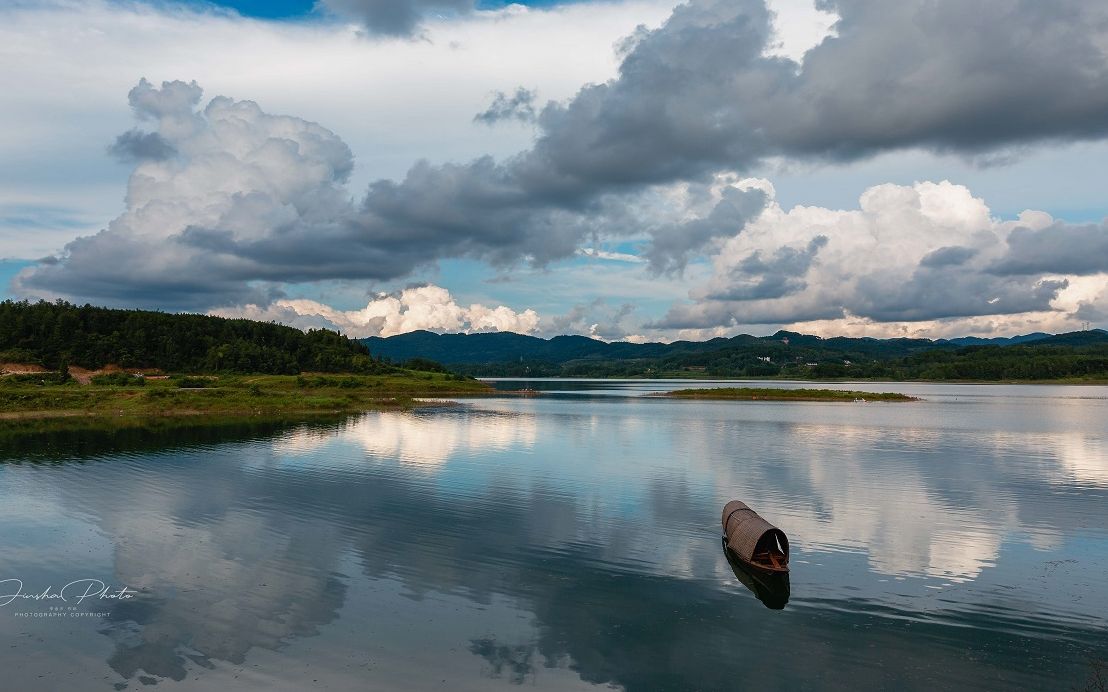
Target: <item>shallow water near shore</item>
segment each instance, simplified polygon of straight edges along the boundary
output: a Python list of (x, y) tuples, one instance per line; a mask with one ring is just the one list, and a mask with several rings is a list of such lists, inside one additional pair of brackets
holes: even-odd
[[(905, 403), (668, 400), (649, 394), (694, 386), (735, 386), (733, 382), (516, 380), (494, 382), (500, 390), (540, 390), (541, 396), (484, 398), (402, 412), (369, 413), (334, 422), (235, 425), (116, 434), (89, 430), (0, 440), (0, 595), (66, 594), (68, 598), (13, 598), (0, 608), (4, 689), (348, 690), (624, 689), (628, 690), (837, 689), (1087, 689), (1108, 648), (1108, 386), (771, 383), (776, 386), (903, 392), (923, 400)], [(742, 499), (789, 534), (793, 569), (785, 598), (734, 572), (720, 544), (720, 509), (730, 499)], [(102, 582), (106, 593), (76, 602), (92, 581)]]

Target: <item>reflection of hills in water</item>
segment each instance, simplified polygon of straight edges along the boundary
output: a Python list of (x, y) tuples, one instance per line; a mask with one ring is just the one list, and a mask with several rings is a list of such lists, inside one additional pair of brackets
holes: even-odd
[(774, 610), (782, 610), (787, 604), (791, 594), (791, 586), (789, 573), (769, 574), (763, 574), (751, 569), (734, 555), (727, 547), (726, 536), (722, 541), (723, 551), (728, 562), (737, 579), (748, 589), (768, 608)]
[[(304, 424), (227, 422), (215, 425), (171, 425), (155, 430), (103, 427), (6, 435), (0, 447), (8, 458), (21, 461), (97, 459), (97, 483), (63, 484), (65, 500), (55, 506), (58, 514), (76, 510), (96, 519), (98, 530), (114, 543), (114, 580), (141, 591), (135, 600), (113, 604), (100, 631), (116, 644), (107, 664), (127, 681), (183, 680), (191, 667), (212, 668), (219, 660), (241, 665), (253, 648), (276, 651), (294, 639), (318, 635), (319, 627), (333, 621), (344, 604), (348, 578), (340, 573), (341, 560), (355, 547), (365, 558), (366, 573), (387, 579), (399, 568), (413, 589), (450, 588), (437, 578), (426, 584), (420, 574), (456, 569), (451, 556), (426, 552), (410, 539), (423, 533), (419, 482), (399, 496), (388, 477), (367, 482), (365, 456), (398, 461), (406, 468), (432, 472), (452, 456), (527, 447), (534, 442), (534, 420), (517, 415), (477, 413), (458, 419), (456, 409), (366, 415), (338, 422)], [(494, 540), (500, 521), (475, 529), (482, 538)], [(449, 516), (451, 505), (432, 503), (439, 516)], [(413, 511), (396, 515), (395, 497)], [(391, 540), (369, 539), (375, 533), (387, 534)]]
[[(628, 419), (577, 410), (553, 418), (466, 409), (368, 415), (339, 426), (240, 430), (219, 446), (214, 439), (172, 440), (174, 454), (143, 455), (144, 446), (96, 464), (95, 475), (75, 464), (37, 474), (58, 515), (79, 517), (112, 542), (115, 580), (146, 591), (136, 603), (115, 605), (102, 629), (114, 646), (109, 665), (128, 681), (146, 674), (176, 680), (222, 662), (252, 665), (252, 650), (284, 651), (309, 638), (308, 652), (359, 646), (362, 640), (335, 640), (328, 631), (345, 621), (380, 629), (384, 613), (451, 596), (453, 605), (436, 610), (433, 623), (407, 623), (413, 638), (455, 636), (451, 644), (493, 676), (543, 686), (552, 665), (567, 666), (584, 682), (633, 690), (733, 688), (737, 680), (760, 679), (768, 690), (802, 688), (818, 670), (823, 688), (942, 686), (942, 682), (1005, 678), (1013, 687), (1035, 687), (1045, 674), (1069, 681), (1074, 641), (1091, 650), (1108, 648), (1102, 620), (1091, 614), (1055, 619), (1046, 604), (1054, 589), (1037, 590), (1032, 577), (1016, 581), (1016, 603), (1039, 602), (1034, 613), (1015, 608), (975, 550), (997, 545), (1028, 524), (1068, 531), (1080, 517), (1097, 516), (1104, 494), (1070, 498), (1054, 513), (1052, 485), (1062, 465), (1012, 467), (1012, 449), (992, 438), (976, 448), (956, 436), (915, 437), (908, 431), (866, 436), (858, 426), (763, 423), (725, 426), (707, 406), (694, 418), (637, 420), (633, 435), (620, 435)], [(781, 493), (773, 502), (799, 553), (819, 553), (819, 566), (797, 569), (794, 606), (771, 614), (763, 607), (788, 601), (724, 567), (703, 527), (718, 527), (718, 488), (737, 493), (757, 483)], [(919, 601), (900, 595), (923, 587), (909, 579), (883, 592), (876, 577), (891, 573), (923, 578), (930, 571), (964, 578), (920, 615)], [(482, 459), (493, 471), (472, 483), (473, 459), (454, 466), (451, 461), (483, 453), (528, 454), (525, 465)], [(528, 617), (500, 631), (457, 602), (474, 603), (484, 615), (511, 606)], [(992, 539), (951, 558), (938, 552), (947, 540), (982, 530)], [(783, 645), (812, 657), (784, 670), (770, 651)], [(896, 665), (881, 670), (845, 653), (867, 647)], [(972, 511), (922, 517), (919, 510), (953, 508), (960, 497)], [(383, 583), (397, 585), (403, 606), (374, 595)], [(732, 578), (740, 579), (761, 601), (735, 597)], [(937, 451), (973, 460), (958, 467), (943, 464)], [(1031, 647), (1040, 654), (1034, 671), (1025, 663)], [(567, 471), (589, 449), (598, 455)], [(875, 552), (911, 548), (904, 557)], [(984, 514), (1003, 507), (990, 525)], [(1084, 592), (1090, 611), (1100, 601)], [(623, 454), (603, 454), (607, 443)], [(999, 560), (999, 547), (984, 559)]]
[(113, 453), (160, 452), (267, 438), (288, 430), (306, 431), (315, 429), (320, 435), (334, 430), (337, 423), (348, 416), (315, 418), (313, 422), (273, 420), (229, 419), (160, 418), (119, 424), (111, 420), (76, 421), (71, 419), (38, 422), (33, 425), (0, 427), (0, 462), (14, 460), (35, 462), (86, 459)]

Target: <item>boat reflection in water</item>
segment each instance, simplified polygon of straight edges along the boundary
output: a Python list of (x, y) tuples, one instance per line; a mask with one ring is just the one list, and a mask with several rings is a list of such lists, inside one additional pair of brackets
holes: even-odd
[(738, 558), (732, 551), (727, 548), (727, 538), (723, 537), (721, 542), (725, 556), (737, 579), (752, 592), (768, 609), (779, 610), (784, 609), (789, 600), (791, 591), (789, 573), (767, 573), (758, 571), (751, 568)]

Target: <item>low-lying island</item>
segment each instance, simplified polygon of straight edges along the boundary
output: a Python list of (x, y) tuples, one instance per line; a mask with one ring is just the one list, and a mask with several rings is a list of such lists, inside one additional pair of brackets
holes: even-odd
[(918, 401), (918, 398), (899, 393), (881, 392), (870, 392), (824, 389), (795, 389), (773, 388), (732, 387), (730, 388), (709, 388), (676, 390), (661, 395), (676, 398), (719, 400), (807, 401), (828, 401), (851, 402), (885, 401), (898, 402)]

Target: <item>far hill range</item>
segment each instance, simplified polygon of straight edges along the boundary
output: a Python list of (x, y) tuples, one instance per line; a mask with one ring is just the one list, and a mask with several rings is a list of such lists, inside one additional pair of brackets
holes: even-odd
[(582, 336), (559, 336), (548, 339), (508, 332), (450, 334), (416, 331), (386, 338), (372, 337), (361, 340), (375, 356), (398, 362), (421, 358), (437, 361), (464, 375), (493, 377), (784, 377), (805, 379), (838, 378), (994, 380), (1108, 380), (1108, 332), (1098, 329), (1060, 334), (1034, 333), (1020, 336), (991, 338), (969, 337), (938, 340), (903, 338), (884, 339), (843, 337), (824, 338), (784, 330), (765, 337), (742, 335), (697, 342), (647, 343), (607, 342)]

